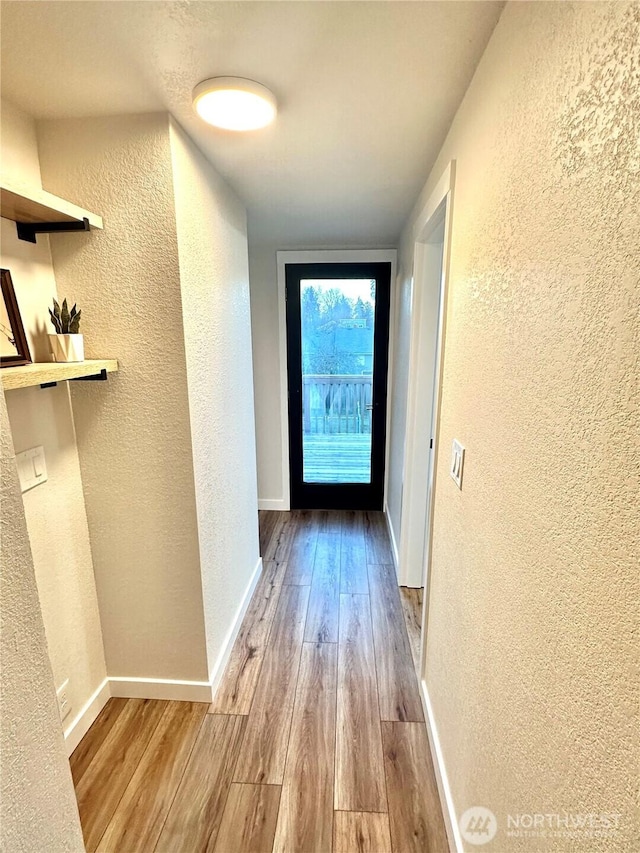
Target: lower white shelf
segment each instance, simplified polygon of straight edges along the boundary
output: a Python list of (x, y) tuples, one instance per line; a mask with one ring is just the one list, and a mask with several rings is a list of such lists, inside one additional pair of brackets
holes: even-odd
[(100, 376), (102, 372), (111, 373), (118, 371), (118, 363), (116, 359), (90, 359), (82, 362), (62, 363), (34, 363), (22, 366), (7, 367), (0, 370), (0, 381), (5, 391), (41, 385), (45, 385), (67, 380), (93, 376)]

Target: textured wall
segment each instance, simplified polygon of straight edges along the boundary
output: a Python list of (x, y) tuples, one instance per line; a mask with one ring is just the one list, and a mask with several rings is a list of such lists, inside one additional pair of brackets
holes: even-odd
[(282, 463), (281, 405), (278, 296), (276, 254), (278, 246), (254, 244), (249, 240), (249, 265), (251, 288), (251, 313), (253, 352), (254, 394), (256, 418), (256, 435), (258, 494), (261, 500), (283, 500)]
[(72, 293), (82, 308), (87, 356), (112, 356), (119, 360), (120, 372), (106, 383), (75, 383), (72, 397), (109, 676), (205, 680), (208, 676), (180, 290), (168, 116), (152, 115), (44, 122), (38, 128), (43, 183), (47, 189), (102, 214), (106, 229), (90, 233), (78, 243), (78, 235), (59, 235), (52, 250), (59, 291)]
[(16, 452), (43, 445), (49, 481), (23, 494), (23, 500), (49, 654), (56, 688), (69, 678), (67, 693), (71, 711), (64, 721), (65, 729), (71, 724), (107, 676), (86, 514), (68, 387), (63, 383), (46, 391), (36, 387), (7, 393), (7, 405)]
[[(106, 672), (87, 523), (69, 391), (66, 383), (45, 392), (38, 388), (13, 391), (7, 394), (7, 406), (16, 453), (40, 445), (44, 447), (48, 473), (48, 482), (24, 494), (23, 499), (50, 659), (56, 687), (69, 678), (68, 695), (71, 711), (63, 723), (68, 727), (105, 678)], [(2, 219), (0, 264), (10, 270), (33, 360), (50, 360), (47, 333), (51, 330), (47, 310), (56, 291), (48, 237), (41, 234), (36, 244), (17, 240), (15, 223)], [(3, 103), (1, 112), (3, 173), (10, 181), (40, 186), (40, 173), (34, 121), (9, 104)]]
[[(457, 159), (452, 238), (451, 281), (445, 361), (426, 676), (458, 816), (472, 804), (492, 808), (503, 827), (507, 813), (620, 812), (622, 828), (616, 836), (554, 840), (498, 837), (483, 849), (498, 851), (564, 850), (628, 851), (637, 849), (638, 829), (633, 797), (638, 764), (637, 693), (630, 679), (638, 656), (632, 633), (638, 629), (638, 420), (640, 204), (640, 5), (623, 3), (512, 3), (506, 7), (415, 211), (420, 209), (449, 160)], [(452, 438), (466, 445), (463, 491), (446, 476)]]
[(59, 720), (25, 519), (4, 398), (1, 394), (0, 401), (0, 657), (2, 664), (2, 677), (0, 685), (0, 763), (2, 770), (0, 781), (0, 848), (8, 853), (84, 851), (76, 801)]
[(172, 123), (170, 132), (189, 399), (201, 567), (210, 672), (214, 666), (258, 559), (256, 461), (246, 223), (244, 207), (178, 125)]
[(5, 178), (13, 184), (18, 183), (40, 187), (41, 183), (36, 131), (34, 120), (13, 104), (3, 99), (0, 103), (0, 138), (1, 152), (0, 171)]

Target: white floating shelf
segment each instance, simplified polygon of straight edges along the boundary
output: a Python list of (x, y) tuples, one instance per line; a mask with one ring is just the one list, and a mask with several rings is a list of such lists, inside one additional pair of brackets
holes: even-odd
[(62, 381), (90, 377), (106, 378), (106, 374), (118, 371), (118, 362), (114, 359), (92, 359), (81, 362), (63, 363), (48, 362), (44, 363), (32, 363), (28, 365), (2, 368), (0, 372), (0, 381), (5, 391), (42, 385), (48, 385)]

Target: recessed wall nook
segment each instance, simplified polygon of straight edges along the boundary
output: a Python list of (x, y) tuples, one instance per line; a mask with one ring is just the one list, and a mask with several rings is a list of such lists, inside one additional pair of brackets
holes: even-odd
[[(63, 696), (64, 745), (51, 737), (51, 725), (44, 726), (40, 754), (70, 755), (110, 696), (209, 701), (261, 568), (258, 546), (246, 221), (243, 205), (177, 125), (165, 114), (108, 119), (89, 120), (36, 123), (14, 105), (2, 102), (2, 266), (11, 272), (32, 358), (32, 364), (1, 371), (8, 418), (3, 437), (8, 457), (42, 446), (49, 478), (21, 496), (16, 480), (7, 486), (25, 525), (25, 571), (32, 571), (45, 636), (43, 666), (50, 667), (49, 684)], [(48, 308), (59, 294), (67, 294), (81, 306), (88, 359), (75, 363), (51, 363), (47, 342)], [(207, 510), (231, 476), (239, 493), (212, 517)], [(201, 322), (212, 322), (233, 305), (233, 328), (207, 331)], [(200, 430), (197, 423), (218, 410), (233, 414), (231, 421), (217, 417), (218, 428)], [(60, 784), (73, 800), (73, 787), (65, 759)], [(16, 221), (34, 227), (33, 242), (17, 235)], [(53, 232), (56, 220), (79, 225), (78, 233)], [(147, 508), (143, 520), (130, 509), (142, 500)], [(227, 538), (225, 529), (244, 529), (241, 540)], [(213, 450), (222, 444), (228, 449), (225, 458)], [(236, 566), (231, 578), (222, 567)]]

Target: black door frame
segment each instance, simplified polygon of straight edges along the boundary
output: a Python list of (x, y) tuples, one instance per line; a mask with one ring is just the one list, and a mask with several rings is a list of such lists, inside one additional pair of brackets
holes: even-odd
[[(380, 262), (312, 263), (285, 263), (289, 444), (290, 496), (292, 509), (348, 509), (383, 510), (386, 438), (389, 331), (390, 317), (391, 261)], [(373, 382), (372, 395), (372, 461), (371, 482), (367, 484), (309, 484), (303, 482), (302, 364), (301, 318), (300, 307), (300, 280), (313, 278), (324, 279), (346, 279), (351, 278), (376, 279), (376, 292), (374, 326)]]

